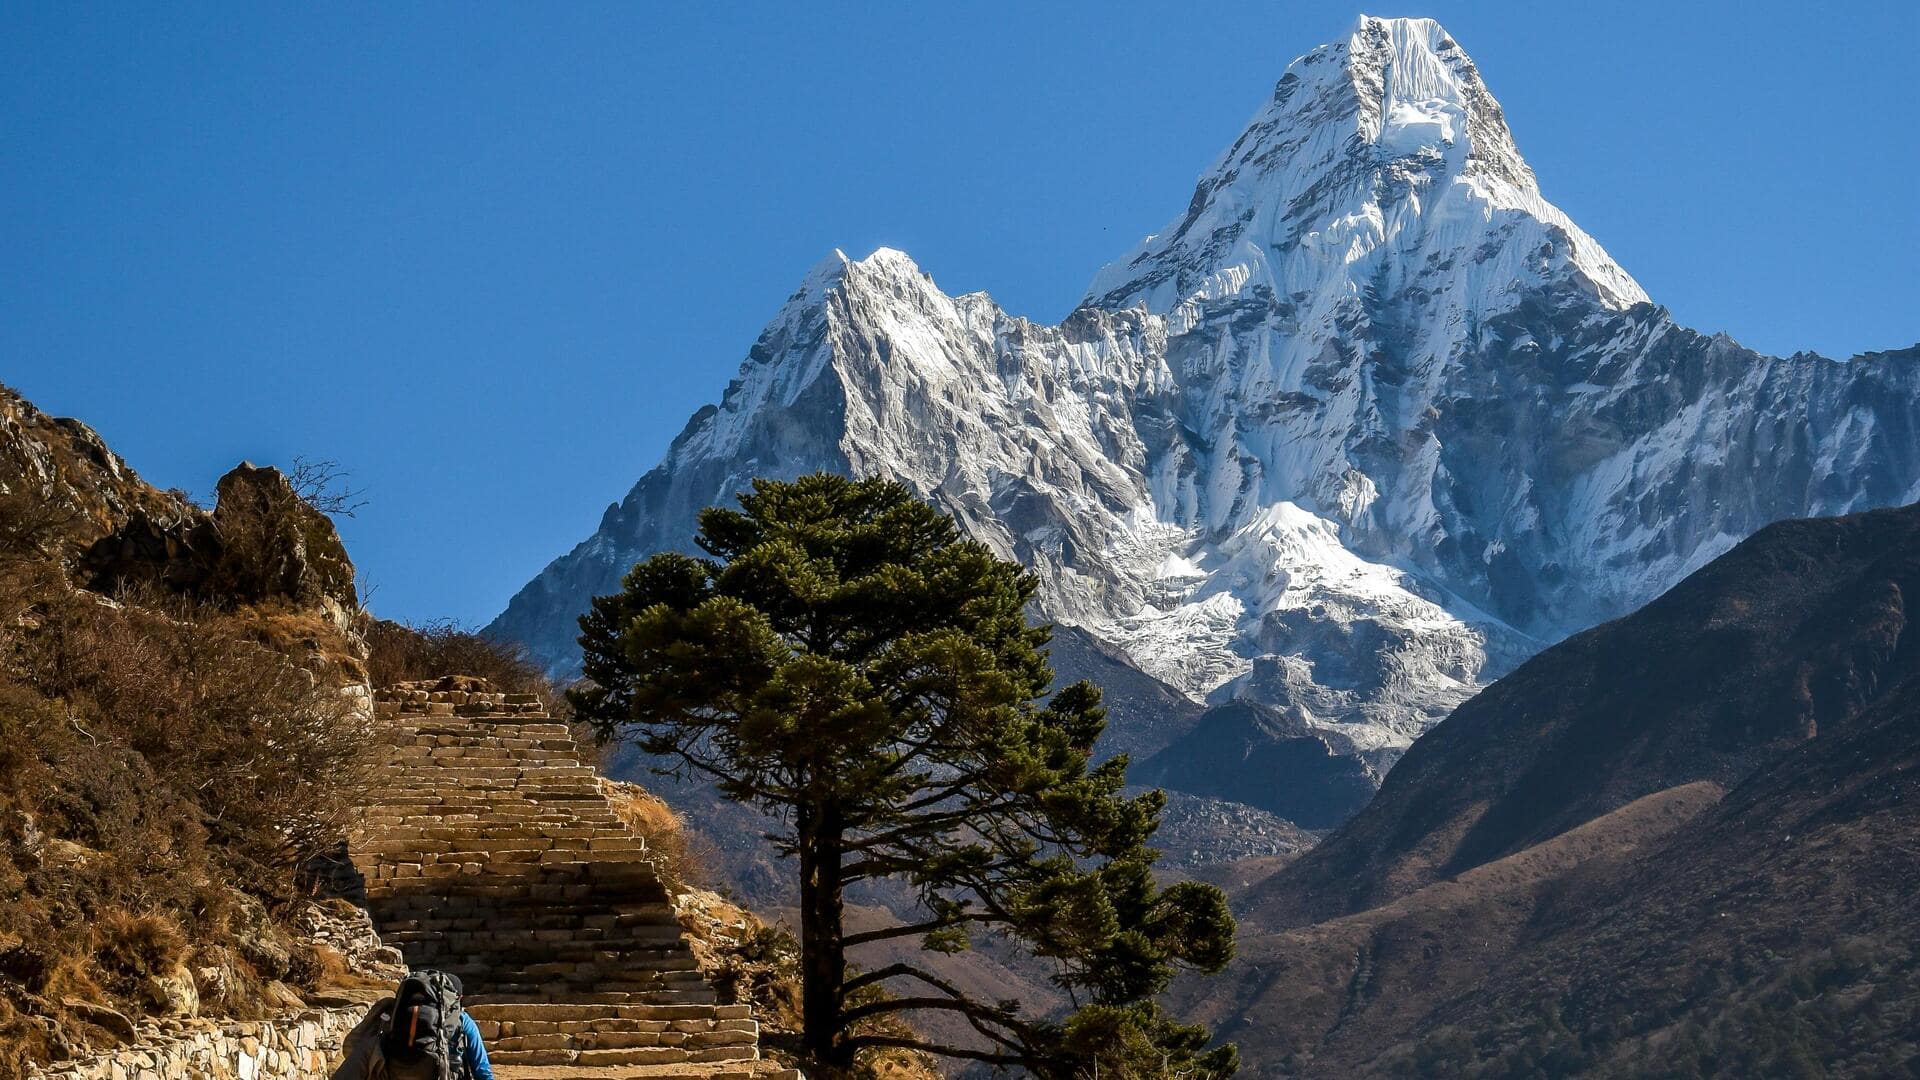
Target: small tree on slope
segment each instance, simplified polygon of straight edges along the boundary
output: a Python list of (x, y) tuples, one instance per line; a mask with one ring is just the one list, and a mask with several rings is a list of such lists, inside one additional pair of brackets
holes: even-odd
[[(1046, 698), (1053, 678), (1043, 651), (1051, 628), (1028, 625), (1023, 612), (1037, 585), (1032, 575), (960, 536), (954, 523), (895, 483), (815, 474), (792, 482), (756, 481), (738, 511), (710, 508), (701, 515), (698, 543), (712, 558), (662, 553), (632, 568), (618, 594), (597, 598), (582, 622), (587, 688), (571, 693), (576, 709), (606, 737), (634, 736), (645, 750), (715, 779), (726, 796), (772, 811), (786, 826), (772, 839), (799, 864), (805, 1055), (822, 1074), (849, 1069), (864, 1048), (900, 1046), (1025, 1068), (1041, 1076), (1103, 1075), (1225, 1077), (1237, 1063), (1231, 1046), (1207, 1051), (1208, 1031), (1165, 1018), (1152, 1002), (1179, 966), (1215, 973), (1231, 958), (1233, 923), (1220, 890), (1198, 883), (1157, 886), (1148, 843), (1165, 796), (1122, 797), (1125, 758), (1089, 765), (1104, 720), (1097, 689), (1083, 681)], [(913, 962), (850, 971), (846, 950), (867, 942), (918, 937), (927, 951), (955, 952), (987, 933), (1009, 934), (1052, 964), (1078, 1010), (1063, 1020), (1024, 1015), (1018, 1002), (980, 1001)], [(904, 924), (848, 935), (841, 920), (846, 888), (881, 879), (905, 881), (917, 892), (923, 912)], [(943, 1045), (878, 1029), (870, 1021), (922, 1009), (959, 1013), (980, 1036), (972, 1046)]]

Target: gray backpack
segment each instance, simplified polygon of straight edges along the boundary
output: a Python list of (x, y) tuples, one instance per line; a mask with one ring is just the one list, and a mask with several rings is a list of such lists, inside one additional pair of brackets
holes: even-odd
[(382, 1035), (381, 1048), (388, 1076), (396, 1080), (466, 1080), (465, 1056), (466, 1046), (460, 982), (456, 976), (435, 970), (417, 970), (401, 982)]

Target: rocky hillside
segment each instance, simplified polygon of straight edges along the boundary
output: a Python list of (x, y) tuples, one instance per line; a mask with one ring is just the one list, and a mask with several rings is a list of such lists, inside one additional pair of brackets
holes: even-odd
[(15, 549), (29, 549), (52, 559), (68, 560), (83, 554), (98, 540), (123, 528), (138, 515), (164, 528), (174, 527), (195, 516), (195, 508), (183, 493), (161, 491), (144, 482), (90, 427), (75, 419), (48, 416), (9, 388), (0, 387), (0, 499), (4, 499), (5, 513), (0, 516), (6, 542)]
[[(694, 415), (662, 461), (606, 512), (598, 531), (527, 584), (490, 628), (564, 673), (576, 665), (574, 618), (642, 556), (690, 547), (695, 514), (762, 477), (817, 471), (897, 476), (1042, 579), (1040, 613), (1101, 643), (1116, 658), (1198, 705), (1257, 701), (1381, 774), (1415, 738), (1486, 683), (1552, 642), (1639, 607), (1770, 521), (1898, 504), (1920, 496), (1920, 357), (1913, 349), (1855, 357), (1767, 356), (1677, 325), (1595, 241), (1546, 200), (1482, 75), (1459, 43), (1431, 20), (1361, 18), (1349, 34), (1293, 60), (1240, 136), (1200, 178), (1188, 207), (1096, 276), (1081, 306), (1056, 326), (1010, 316), (984, 294), (948, 296), (903, 252), (831, 256), (807, 275), (752, 348), (719, 402)], [(1166, 782), (1238, 772), (1237, 791), (1265, 780), (1237, 734), (1210, 761), (1195, 742)], [(1133, 739), (1133, 746), (1158, 752), (1182, 731)], [(1198, 713), (1163, 709), (1176, 726)]]
[(1451, 715), (1411, 750), (1367, 809), (1314, 850), (1237, 896), (1245, 930), (1234, 977), (1189, 992), (1185, 1007), (1206, 1019), (1228, 1020), (1253, 1075), (1900, 1075), (1920, 1064), (1920, 960), (1909, 928), (1920, 911), (1911, 888), (1920, 853), (1920, 645), (1909, 604), (1920, 588), (1920, 506), (1770, 526), (1636, 614), (1579, 635), (1543, 653)]
[(367, 701), (350, 564), (330, 523), (279, 472), (242, 465), (222, 479), (214, 511), (148, 485), (81, 422), (48, 417), (11, 391), (0, 388), (0, 1075), (146, 1037), (142, 1025), (198, 1015), (249, 1019), (303, 1007), (303, 996), (352, 978), (339, 932), (316, 930), (334, 918), (305, 900), (296, 879), (300, 861), (338, 831), (364, 750)]

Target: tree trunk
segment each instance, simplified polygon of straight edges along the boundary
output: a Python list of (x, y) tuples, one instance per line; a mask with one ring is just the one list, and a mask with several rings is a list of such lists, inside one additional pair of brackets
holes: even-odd
[(803, 1050), (813, 1064), (835, 1070), (850, 1068), (853, 1055), (839, 1044), (842, 991), (846, 970), (843, 935), (842, 827), (837, 807), (803, 808), (799, 816), (801, 879), (801, 913)]

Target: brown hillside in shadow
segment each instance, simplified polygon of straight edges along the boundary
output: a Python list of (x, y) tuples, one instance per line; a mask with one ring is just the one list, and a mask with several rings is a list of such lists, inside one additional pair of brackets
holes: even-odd
[(1241, 892), (1247, 934), (1231, 977), (1209, 987), (1183, 987), (1182, 1005), (1200, 1018), (1226, 1021), (1252, 1076), (1903, 1075), (1920, 1062), (1920, 959), (1911, 930), (1920, 907), (1910, 883), (1920, 876), (1920, 646), (1907, 605), (1920, 586), (1920, 507), (1772, 526), (1638, 613), (1554, 647), (1456, 712), (1409, 753), (1372, 806), (1314, 851)]

